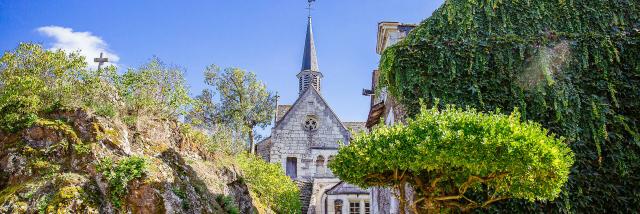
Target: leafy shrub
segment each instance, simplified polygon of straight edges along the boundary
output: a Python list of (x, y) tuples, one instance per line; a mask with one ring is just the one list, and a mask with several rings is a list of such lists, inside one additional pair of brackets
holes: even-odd
[(510, 112), (516, 107), (521, 108), (523, 118), (536, 121), (555, 133), (566, 137), (577, 158), (567, 186), (567, 194), (551, 203), (529, 203), (515, 200), (508, 204), (499, 212), (523, 212), (634, 213), (640, 206), (640, 177), (633, 175), (640, 170), (640, 73), (640, 5), (637, 1), (547, 0), (526, 1), (506, 0), (448, 0), (429, 18), (416, 28), (401, 42), (385, 51), (380, 62), (380, 85), (388, 88), (392, 95), (398, 98), (411, 115), (418, 114), (420, 97), (433, 105), (435, 98), (440, 98), (446, 103), (472, 107), (482, 111), (494, 111), (497, 107)]
[(130, 181), (141, 178), (146, 174), (148, 165), (145, 159), (141, 157), (132, 156), (120, 160), (116, 162), (109, 158), (104, 158), (96, 165), (96, 169), (103, 175), (109, 186), (110, 200), (117, 208), (121, 207), (122, 203), (121, 199), (127, 194), (128, 190), (127, 188)]
[(14, 132), (30, 126), (37, 120), (37, 114), (55, 103), (66, 103), (72, 101), (66, 89), (67, 89), (76, 82), (73, 76), (83, 72), (84, 60), (81, 56), (74, 54), (67, 55), (61, 51), (51, 51), (45, 50), (40, 46), (35, 44), (21, 43), (18, 48), (11, 52), (6, 52), (0, 59), (0, 128), (6, 131)]
[(112, 118), (116, 116), (117, 111), (116, 107), (112, 104), (105, 104), (103, 105), (102, 105), (95, 107), (95, 112), (97, 115), (109, 118)]
[(233, 130), (222, 124), (215, 124), (215, 126), (210, 126), (207, 131), (198, 126), (193, 126), (189, 124), (180, 124), (180, 131), (185, 138), (187, 142), (192, 143), (194, 147), (202, 149), (201, 151), (207, 151), (213, 154), (237, 155), (245, 150), (245, 142), (241, 141), (233, 137)]
[(159, 58), (154, 57), (146, 64), (137, 69), (130, 69), (122, 75), (114, 76), (113, 80), (120, 96), (126, 105), (126, 109), (125, 113), (137, 116), (143, 114), (170, 117), (176, 117), (183, 114), (186, 110), (187, 106), (191, 103), (191, 99), (188, 95), (188, 91), (184, 77), (184, 71), (176, 66), (168, 66), (162, 62)]
[(235, 205), (234, 200), (232, 197), (223, 195), (218, 195), (216, 198), (216, 200), (223, 208), (228, 214), (240, 214), (239, 208)]
[(98, 70), (88, 70), (83, 57), (74, 52), (68, 54), (61, 50), (54, 51), (46, 50), (37, 44), (21, 43), (15, 50), (5, 53), (0, 59), (0, 129), (9, 132), (16, 132), (31, 126), (38, 119), (38, 115), (63, 110), (74, 110), (78, 108), (90, 109), (99, 115), (111, 118), (118, 114), (118, 110), (122, 110), (124, 114), (137, 116), (141, 114), (155, 115), (174, 118), (184, 113), (191, 101), (182, 70), (164, 65), (159, 59), (153, 58), (149, 63), (137, 70), (132, 69), (121, 75), (117, 74), (113, 66)]
[[(562, 138), (558, 139), (535, 122), (521, 122), (519, 113), (515, 112), (508, 116), (493, 113), (487, 114), (477, 112), (472, 109), (466, 111), (450, 106), (443, 110), (439, 111), (436, 107), (430, 110), (424, 109), (413, 119), (409, 119), (406, 125), (378, 128), (370, 134), (362, 134), (354, 138), (348, 146), (341, 147), (336, 157), (329, 165), (333, 172), (344, 181), (364, 187), (392, 187), (404, 195), (404, 187), (408, 184), (415, 188), (414, 203), (404, 198), (399, 198), (403, 205), (407, 203), (418, 213), (425, 213), (429, 210), (448, 208), (459, 209), (463, 212), (480, 207), (486, 207), (495, 202), (509, 198), (517, 198), (529, 200), (552, 200), (557, 197), (568, 178), (569, 171), (573, 162), (573, 154)], [(485, 188), (486, 196), (470, 200), (469, 194), (471, 190)]]
[(261, 159), (253, 155), (245, 154), (240, 154), (237, 159), (245, 181), (252, 191), (263, 202), (270, 205), (271, 209), (279, 213), (301, 213), (301, 203), (299, 199), (299, 191), (297, 185), (287, 176), (283, 173), (284, 171), (279, 164), (268, 163)]
[[(39, 44), (21, 43), (14, 51), (6, 52), (0, 59), (0, 128), (6, 131), (15, 132), (30, 126), (38, 119), (38, 115), (42, 113), (49, 113), (60, 110), (71, 110), (77, 108), (93, 108), (93, 106), (103, 106), (114, 102), (109, 98), (115, 96), (108, 80), (107, 72), (115, 73), (113, 66), (102, 71), (87, 70), (84, 58), (76, 53), (66, 53), (60, 50), (52, 51), (43, 49)], [(109, 114), (104, 108), (101, 113)]]

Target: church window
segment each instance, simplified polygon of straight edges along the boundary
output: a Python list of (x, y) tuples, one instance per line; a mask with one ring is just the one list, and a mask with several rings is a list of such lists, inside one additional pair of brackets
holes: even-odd
[(360, 203), (358, 202), (350, 202), (349, 210), (349, 214), (360, 214)]
[(342, 214), (343, 202), (342, 200), (338, 199), (334, 201), (334, 210), (335, 214)]
[(325, 160), (323, 156), (321, 155), (317, 157), (316, 162), (316, 173), (319, 177), (320, 176), (324, 175), (325, 171)]
[(318, 122), (315, 116), (307, 116), (307, 117), (304, 122), (304, 129), (307, 131), (315, 131), (318, 127)]
[(286, 175), (293, 179), (296, 179), (297, 177), (297, 158), (295, 157), (287, 157), (286, 162)]

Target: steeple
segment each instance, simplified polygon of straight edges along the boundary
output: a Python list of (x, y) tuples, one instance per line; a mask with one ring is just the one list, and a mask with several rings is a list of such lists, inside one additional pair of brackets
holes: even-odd
[[(299, 92), (300, 96), (310, 85), (318, 91), (320, 91), (320, 81), (322, 77), (322, 73), (319, 72), (319, 69), (316, 51), (313, 33), (312, 28), (312, 19), (309, 13), (306, 35), (302, 64), (301, 70), (297, 76), (299, 80)], [(309, 10), (311, 10), (311, 4), (313, 1), (309, 0)]]
[(312, 71), (319, 71), (317, 60), (316, 50), (315, 45), (312, 28), (312, 19), (310, 15), (308, 18), (308, 23), (306, 35), (302, 65), (301, 71), (309, 70)]

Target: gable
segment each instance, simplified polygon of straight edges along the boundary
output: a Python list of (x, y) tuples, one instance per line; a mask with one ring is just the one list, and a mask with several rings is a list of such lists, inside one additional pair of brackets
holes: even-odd
[(329, 189), (325, 192), (328, 195), (339, 195), (358, 194), (369, 194), (369, 192), (357, 186), (347, 183), (343, 181), (341, 181)]
[(348, 130), (333, 111), (321, 95), (317, 91), (314, 87), (310, 87), (301, 95), (299, 97), (276, 125), (273, 130), (305, 131), (304, 122), (310, 118), (314, 118), (318, 121), (316, 135), (339, 134), (343, 138), (342, 142), (346, 144), (348, 141), (351, 135)]

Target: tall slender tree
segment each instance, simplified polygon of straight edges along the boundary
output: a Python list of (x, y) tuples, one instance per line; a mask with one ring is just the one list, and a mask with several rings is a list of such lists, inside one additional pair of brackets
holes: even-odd
[(274, 110), (275, 98), (271, 92), (267, 91), (266, 85), (257, 79), (255, 74), (239, 68), (231, 68), (221, 69), (217, 66), (213, 65), (207, 67), (205, 74), (205, 83), (216, 88), (220, 99), (220, 104), (217, 108), (218, 114), (220, 121), (240, 130), (241, 136), (247, 139), (249, 146), (248, 152), (254, 153), (255, 128), (261, 127), (263, 128), (270, 124)]

